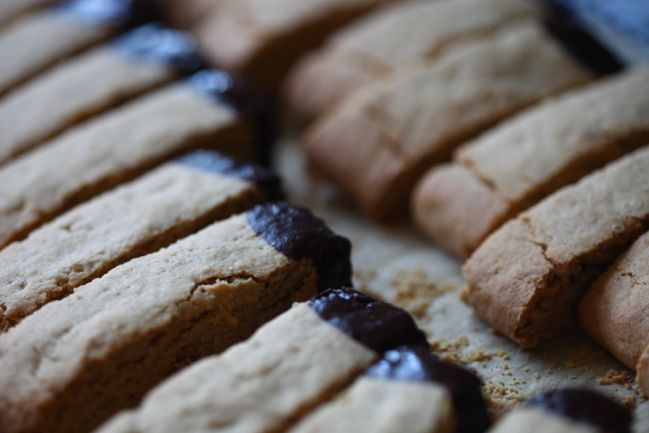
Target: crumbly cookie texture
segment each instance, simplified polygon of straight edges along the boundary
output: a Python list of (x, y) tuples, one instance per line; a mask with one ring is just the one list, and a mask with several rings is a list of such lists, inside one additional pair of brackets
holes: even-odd
[(391, 433), (452, 433), (454, 426), (454, 420), (452, 400), (444, 387), (430, 383), (384, 380), (361, 377), (350, 388), (330, 402), (323, 405), (299, 423), (290, 433), (337, 433), (360, 432)]
[(315, 406), (331, 397), (334, 393), (344, 387), (360, 372), (377, 358), (377, 354), (347, 336), (323, 320), (306, 304), (298, 304), (289, 311), (258, 330), (251, 339), (232, 348), (220, 356), (208, 358), (191, 366), (165, 382), (147, 396), (139, 408), (121, 414), (97, 431), (103, 433), (157, 433), (185, 431), (214, 432), (218, 431), (259, 432), (271, 432), (285, 429)]
[[(468, 43), (449, 52), (436, 61), (416, 67), (375, 85), (364, 88), (307, 131), (305, 145), (311, 161), (324, 175), (334, 181), (360, 204), (369, 215), (380, 220), (393, 218), (406, 212), (411, 191), (419, 177), (432, 165), (446, 158), (456, 146), (506, 117), (546, 97), (590, 80), (592, 75), (579, 66), (537, 26), (528, 24), (509, 28), (492, 37)], [(558, 74), (546, 74), (546, 67), (555, 70)]]
[(227, 153), (239, 155), (253, 155), (252, 144), (248, 139), (249, 131), (230, 107), (216, 102), (187, 84), (182, 83), (169, 86), (75, 128), (56, 139), (0, 168), (0, 247), (24, 237), (32, 230), (73, 206), (114, 186), (137, 176), (170, 156), (199, 147), (219, 148)]
[(396, 70), (416, 61), (436, 58), (453, 43), (486, 36), (510, 23), (534, 18), (540, 16), (540, 10), (535, 3), (517, 0), (497, 0), (486, 2), (479, 0), (441, 0), (430, 2), (404, 2), (377, 11), (335, 33), (328, 41), (325, 47), (308, 56), (295, 67), (286, 82), (285, 96), (292, 113), (302, 120), (310, 120), (329, 110), (359, 88), (386, 77)]
[(579, 183), (563, 188), (504, 225), (487, 239), (466, 262), (463, 269), (468, 285), (463, 294), (464, 300), (472, 306), (476, 313), (498, 331), (524, 347), (533, 347), (572, 326), (576, 315), (576, 302), (583, 292), (604, 269), (638, 237), (642, 234), (649, 222), (649, 149), (643, 148), (582, 179)]
[(392, 0), (305, 0), (297, 3), (290, 0), (222, 0), (212, 11), (209, 17), (203, 20), (197, 31), (197, 37), (206, 57), (216, 65), (241, 74), (266, 92), (274, 92), (291, 65), (301, 54), (319, 44), (327, 35), (346, 23), (381, 4), (387, 3)]
[(36, 230), (25, 240), (14, 243), (0, 251), (0, 331), (5, 331), (47, 303), (67, 296), (77, 287), (87, 283), (128, 260), (154, 251), (201, 228), (214, 220), (224, 218), (264, 200), (265, 192), (253, 183), (224, 174), (212, 173), (178, 163), (169, 163), (141, 178), (89, 201)]
[[(251, 227), (246, 213), (215, 224), (156, 253), (132, 260), (114, 269), (99, 279), (76, 289), (74, 294), (42, 308), (0, 337), (0, 356), (4, 363), (0, 375), (0, 430), (9, 433), (42, 431), (71, 433), (88, 431), (117, 411), (135, 405), (147, 390), (178, 369), (204, 356), (216, 353), (249, 336), (260, 325), (286, 309), (296, 300), (303, 300), (315, 294), (318, 279), (315, 266), (310, 259), (292, 260), (279, 252)], [(257, 360), (234, 356), (225, 369), (217, 371), (226, 382), (236, 377), (233, 369), (257, 366)], [(181, 400), (206, 397), (231, 401), (233, 391), (201, 394), (192, 382), (192, 393), (182, 395)], [(261, 340), (275, 350), (286, 335)], [(326, 364), (338, 375), (345, 357), (336, 357), (340, 364), (330, 360)], [(299, 344), (316, 343), (321, 339), (299, 338)], [(283, 360), (289, 352), (278, 350), (275, 360)], [(290, 329), (300, 333), (303, 329), (291, 320)], [(371, 358), (366, 349), (350, 350)], [(259, 377), (263, 380), (270, 370), (263, 369)], [(230, 412), (225, 410), (220, 416), (228, 416)], [(315, 370), (320, 371), (327, 366), (321, 365)], [(335, 344), (327, 349), (338, 349)]]
[(630, 151), (649, 142), (649, 68), (640, 68), (571, 92), (530, 109), (459, 149), (452, 164), (433, 169), (420, 181), (412, 200), (413, 215), (420, 228), (432, 239), (460, 256), (467, 256), (494, 230), (504, 222), (551, 193)]

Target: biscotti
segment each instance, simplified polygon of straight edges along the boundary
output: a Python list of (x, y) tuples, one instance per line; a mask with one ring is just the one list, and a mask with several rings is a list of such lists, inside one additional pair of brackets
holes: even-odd
[(290, 0), (222, 0), (201, 23), (196, 33), (203, 52), (207, 59), (217, 66), (241, 75), (266, 92), (273, 93), (293, 62), (303, 53), (319, 44), (327, 34), (355, 18), (382, 4), (397, 0), (313, 0), (298, 2)]
[[(248, 126), (232, 106), (221, 101), (228, 88), (217, 88), (217, 93), (211, 95), (191, 81), (170, 85), (70, 130), (54, 140), (0, 168), (0, 246), (21, 239), (33, 229), (76, 204), (140, 174), (171, 156), (200, 147), (215, 148), (237, 156), (250, 158), (255, 153)], [(221, 74), (217, 72), (199, 72), (199, 78), (207, 74)]]
[(641, 356), (637, 368), (637, 381), (646, 396), (649, 396), (649, 345)]
[(629, 245), (645, 231), (649, 222), (649, 148), (645, 147), (630, 154), (589, 175), (576, 184), (563, 188), (504, 225), (484, 241), (462, 268), (469, 285), (463, 293), (464, 300), (472, 306), (476, 313), (498, 331), (525, 348), (533, 347), (575, 325), (576, 303), (583, 292)]
[(489, 427), (489, 420), (481, 392), (481, 382), (477, 377), (460, 367), (440, 361), (431, 354), (429, 347), (421, 346), (395, 348), (385, 353), (380, 361), (372, 366), (346, 390), (329, 403), (324, 404), (301, 421), (290, 433), (337, 433), (360, 432), (389, 433), (482, 433)]
[[(306, 132), (305, 144), (308, 155), (314, 166), (351, 196), (373, 219), (386, 220), (405, 213), (411, 191), (415, 183), (428, 167), (446, 158), (456, 146), (512, 114), (546, 97), (586, 82), (592, 75), (580, 66), (537, 26), (528, 24), (509, 27), (494, 36), (457, 47), (430, 64), (425, 64), (363, 89), (317, 123)], [(547, 69), (557, 73), (546, 74)]]
[(206, 20), (216, 8), (224, 0), (164, 0), (164, 5), (166, 9), (165, 18), (174, 26), (186, 29), (197, 29), (205, 18)]
[(166, 164), (139, 179), (89, 201), (36, 230), (24, 241), (16, 242), (0, 252), (0, 332), (5, 331), (47, 303), (67, 296), (77, 287), (103, 275), (113, 268), (131, 259), (154, 251), (201, 228), (211, 222), (244, 210), (268, 198), (275, 199), (279, 191), (279, 178), (261, 167), (239, 164), (214, 152), (200, 151), (186, 156), (175, 162)]
[(286, 83), (286, 99), (290, 109), (299, 119), (308, 120), (326, 112), (353, 92), (368, 84), (384, 78), (397, 69), (419, 60), (436, 58), (452, 43), (473, 38), (483, 37), (510, 23), (540, 16), (540, 9), (532, 2), (517, 0), (441, 0), (437, 1), (412, 1), (399, 3), (392, 7), (382, 9), (350, 25), (332, 36), (325, 47), (310, 55), (297, 64)]
[(520, 408), (515, 409), (504, 417), (489, 433), (632, 433), (632, 416), (628, 409), (613, 401), (601, 395), (591, 391), (579, 389), (562, 389), (544, 393), (533, 398), (527, 402)]
[(252, 338), (220, 355), (206, 359), (190, 367), (171, 378), (152, 391), (138, 408), (120, 414), (98, 431), (104, 433), (157, 433), (182, 431), (260, 433), (283, 431), (291, 426), (299, 418), (346, 386), (379, 358), (381, 353), (404, 344), (425, 343), (425, 337), (406, 312), (349, 289), (336, 289), (321, 293), (308, 303), (298, 304), (289, 311), (261, 328)]
[(5, 0), (0, 3), (0, 27), (1, 27), (23, 15), (31, 11), (54, 3), (57, 0)]
[(56, 7), (33, 13), (17, 20), (0, 32), (0, 54), (4, 60), (0, 64), (0, 95), (31, 78), (52, 65), (108, 38), (115, 34), (124, 26), (142, 19), (146, 19), (145, 13), (128, 0), (113, 0), (107, 3), (95, 0), (69, 0)]
[(532, 108), (459, 149), (452, 164), (432, 169), (421, 181), (413, 194), (412, 213), (418, 225), (431, 239), (460, 256), (468, 256), (484, 238), (504, 222), (551, 193), (628, 152), (649, 142), (649, 68), (641, 68), (572, 92)]
[(189, 34), (163, 28), (158, 25), (147, 25), (137, 29), (106, 46), (100, 47), (67, 62), (36, 78), (13, 92), (0, 102), (0, 128), (3, 132), (0, 142), (0, 163), (27, 151), (73, 125), (173, 80), (182, 74), (196, 72), (202, 64), (196, 52), (195, 42)]
[[(333, 233), (318, 219), (305, 210), (284, 204), (260, 205), (245, 213), (217, 223), (158, 252), (129, 261), (90, 283), (75, 289), (74, 294), (45, 306), (0, 337), (0, 355), (3, 365), (0, 375), (0, 430), (6, 433), (46, 431), (72, 433), (88, 431), (115, 411), (135, 405), (147, 390), (176, 370), (204, 356), (217, 353), (248, 336), (260, 325), (289, 307), (294, 301), (307, 299), (319, 289), (350, 284), (351, 272), (349, 242)], [(239, 365), (247, 359), (236, 359)]]

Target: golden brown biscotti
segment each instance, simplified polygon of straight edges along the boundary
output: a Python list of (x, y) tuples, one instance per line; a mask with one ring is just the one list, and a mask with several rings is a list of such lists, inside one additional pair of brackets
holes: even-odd
[(217, 100), (216, 96), (203, 93), (187, 82), (166, 87), (72, 129), (54, 140), (0, 168), (0, 246), (24, 238), (30, 231), (73, 206), (118, 184), (133, 178), (167, 158), (186, 151), (205, 146), (215, 148), (239, 156), (248, 156), (254, 153), (249, 131), (234, 109)]
[(649, 397), (649, 345), (643, 353), (636, 368), (637, 372), (637, 381), (645, 395)]
[(563, 188), (504, 225), (490, 236), (473, 254), (462, 268), (469, 285), (463, 293), (464, 300), (471, 305), (477, 314), (499, 332), (526, 348), (534, 347), (573, 326), (577, 315), (576, 304), (585, 289), (637, 238), (645, 231), (649, 222), (649, 148), (645, 147), (618, 160), (584, 178), (580, 182)]
[(266, 199), (277, 197), (279, 179), (260, 167), (239, 164), (214, 152), (203, 151), (190, 154), (173, 163), (169, 163), (130, 183), (92, 199), (31, 233), (27, 239), (14, 243), (0, 252), (0, 332), (4, 332), (49, 302), (68, 296), (75, 288), (103, 275), (115, 267), (133, 258), (152, 252), (194, 232), (212, 222), (242, 211)]
[(345, 387), (360, 373), (378, 359), (379, 352), (409, 340), (424, 338), (410, 316), (403, 311), (348, 289), (340, 289), (322, 293), (308, 303), (299, 304), (263, 327), (250, 339), (220, 355), (209, 358), (189, 367), (151, 391), (140, 406), (116, 417), (98, 431), (102, 433), (160, 433), (186, 431), (215, 432), (268, 433), (286, 430), (301, 417)]
[(286, 82), (285, 94), (289, 108), (300, 120), (310, 120), (328, 111), (350, 94), (371, 83), (384, 78), (396, 70), (418, 60), (437, 58), (452, 43), (469, 39), (483, 37), (510, 23), (540, 16), (540, 9), (532, 2), (517, 0), (441, 0), (437, 1), (412, 1), (399, 3), (392, 7), (384, 8), (350, 25), (332, 36), (325, 47), (309, 55), (294, 68)]
[(0, 142), (0, 164), (29, 150), (73, 125), (172, 81), (185, 69), (198, 67), (198, 61), (193, 38), (188, 34), (150, 25), (141, 27), (106, 46), (99, 47), (66, 62), (18, 88), (0, 102), (0, 128), (3, 132)]
[[(306, 150), (315, 167), (345, 190), (372, 218), (386, 220), (405, 213), (412, 188), (419, 177), (432, 165), (448, 157), (455, 147), (512, 114), (546, 97), (591, 80), (591, 74), (580, 66), (537, 25), (509, 26), (494, 36), (478, 41), (472, 41), (447, 52), (436, 61), (416, 67), (363, 89), (311, 127), (305, 137)], [(547, 69), (557, 73), (548, 74)]]
[(459, 149), (452, 164), (432, 169), (418, 184), (412, 199), (412, 214), (419, 227), (433, 240), (458, 255), (467, 256), (493, 231), (504, 222), (551, 193), (649, 141), (649, 68), (640, 68), (571, 92), (532, 108)]
[(380, 5), (394, 0), (222, 0), (207, 18), (203, 20), (196, 33), (204, 55), (216, 66), (241, 74), (259, 88), (270, 94), (276, 93), (278, 86), (291, 65), (301, 54), (316, 46), (330, 33), (346, 23)]
[(90, 283), (76, 289), (73, 295), (45, 306), (0, 337), (0, 354), (3, 366), (0, 376), (0, 430), (6, 433), (30, 432), (73, 433), (89, 431), (117, 411), (137, 404), (146, 391), (177, 370), (204, 356), (217, 353), (249, 336), (260, 325), (288, 308), (294, 301), (307, 299), (325, 284), (348, 284), (351, 274), (349, 241), (335, 235), (307, 211), (284, 204), (259, 206), (245, 213), (217, 223), (158, 252), (129, 261)]

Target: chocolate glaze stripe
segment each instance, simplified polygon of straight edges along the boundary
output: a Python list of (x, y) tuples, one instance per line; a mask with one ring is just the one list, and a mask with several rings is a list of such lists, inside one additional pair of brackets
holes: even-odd
[(228, 175), (252, 182), (262, 188), (267, 194), (268, 200), (279, 200), (283, 198), (281, 179), (276, 173), (269, 169), (255, 164), (245, 163), (240, 163), (215, 151), (199, 150), (180, 157), (177, 161), (197, 169)]
[(578, 389), (564, 389), (547, 392), (535, 397), (527, 402), (523, 407), (538, 408), (568, 418), (576, 422), (590, 425), (603, 432), (610, 433), (631, 433), (632, 416), (628, 409), (617, 403), (597, 393), (591, 391)]
[(92, 24), (107, 24), (125, 28), (157, 20), (161, 18), (161, 12), (159, 7), (154, 0), (65, 0), (56, 5), (55, 9), (64, 14), (76, 20)]
[(432, 382), (445, 387), (451, 395), (457, 422), (455, 433), (482, 433), (490, 427), (490, 421), (486, 405), (481, 392), (482, 381), (470, 372), (459, 366), (442, 361), (432, 354), (428, 346), (419, 345), (400, 347), (387, 351), (382, 359), (368, 369), (364, 374), (368, 377), (401, 381)]
[(197, 44), (194, 38), (190, 33), (166, 28), (159, 24), (155, 23), (141, 26), (118, 38), (113, 43), (116, 49), (125, 54), (136, 59), (174, 68), (179, 74), (186, 75), (194, 73), (203, 68), (205, 64), (198, 52)]
[(317, 270), (318, 276), (318, 289), (322, 290), (351, 285), (352, 268), (350, 259), (351, 245), (347, 239), (337, 235), (330, 230), (323, 221), (312, 215), (308, 210), (281, 202), (272, 204), (259, 205), (246, 213), (248, 222), (258, 235), (279, 252), (294, 260), (308, 259), (312, 261)]

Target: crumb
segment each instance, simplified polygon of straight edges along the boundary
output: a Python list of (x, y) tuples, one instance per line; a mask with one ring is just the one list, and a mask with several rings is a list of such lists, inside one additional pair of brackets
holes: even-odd
[(425, 315), (430, 304), (433, 300), (442, 295), (456, 289), (456, 286), (452, 284), (446, 284), (440, 285), (436, 282), (431, 280), (427, 273), (420, 269), (408, 269), (398, 271), (391, 280), (391, 285), (396, 289), (396, 293), (393, 302), (397, 305), (407, 310), (417, 318), (421, 318)]
[(634, 379), (632, 375), (627, 371), (623, 371), (609, 370), (605, 377), (600, 377), (596, 379), (596, 384), (605, 386), (609, 385), (625, 385), (633, 383)]

